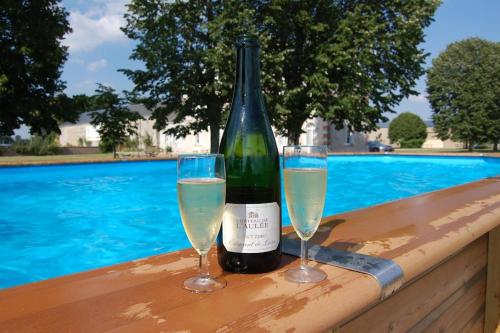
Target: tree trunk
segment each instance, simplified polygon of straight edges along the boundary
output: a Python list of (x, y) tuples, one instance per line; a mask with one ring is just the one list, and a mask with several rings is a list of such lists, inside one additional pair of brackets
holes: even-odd
[(468, 144), (468, 151), (471, 152), (473, 151), (473, 145), (472, 141), (469, 141)]
[(220, 133), (219, 135), (220, 126), (217, 124), (214, 124), (210, 125), (210, 153), (214, 154), (218, 152), (219, 147)]
[(498, 151), (498, 144), (500, 140), (498, 139), (496, 139), (493, 143), (493, 151), (496, 152)]
[(299, 145), (300, 143), (300, 131), (290, 131), (288, 137), (288, 145)]
[(116, 148), (117, 147), (113, 145), (113, 158), (116, 159), (117, 157)]

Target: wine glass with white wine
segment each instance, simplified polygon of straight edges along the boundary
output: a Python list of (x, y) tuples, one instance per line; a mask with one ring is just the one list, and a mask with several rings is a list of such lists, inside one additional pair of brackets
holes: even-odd
[(215, 239), (221, 226), (225, 203), (226, 191), (226, 179), (224, 157), (220, 154), (197, 154), (195, 155), (182, 155), (178, 156), (177, 172), (178, 176), (177, 185), (178, 204), (184, 229), (193, 247), (199, 255), (199, 274), (184, 281), (184, 288), (196, 293), (202, 293), (211, 292), (226, 287), (226, 281), (219, 277), (214, 277), (209, 275), (207, 254)]
[(301, 283), (319, 282), (326, 278), (326, 274), (321, 270), (307, 265), (307, 257), (308, 253), (307, 242), (315, 233), (319, 225), (322, 215), (324, 206), (327, 184), (327, 146), (285, 146), (283, 151), (284, 167), (283, 166), (284, 178), (284, 183), (287, 207), (292, 224), (296, 232), (301, 239), (301, 261), (299, 267), (290, 269), (285, 272), (285, 278), (289, 281)]

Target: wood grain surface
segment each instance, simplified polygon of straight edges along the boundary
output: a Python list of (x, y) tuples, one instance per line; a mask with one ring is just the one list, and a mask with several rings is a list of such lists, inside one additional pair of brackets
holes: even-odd
[[(482, 306), (484, 312), (484, 293), (486, 278), (487, 237), (483, 236), (460, 252), (422, 277), (413, 282), (396, 294), (356, 318), (342, 327), (340, 331), (349, 333), (366, 332), (409, 332), (413, 333), (434, 331), (431, 327), (442, 328), (442, 324), (453, 324), (461, 328), (457, 330), (449, 330), (449, 332), (457, 332), (467, 324), (475, 312)], [(474, 308), (474, 312), (468, 311), (464, 314), (463, 303), (467, 304), (470, 297), (474, 301), (480, 300), (480, 304)], [(458, 308), (448, 314), (450, 307)], [(458, 316), (452, 320), (449, 316)], [(470, 317), (466, 316), (470, 313)]]
[(485, 318), (485, 333), (494, 333), (492, 332), (500, 333), (500, 226), (499, 226), (489, 232), (488, 257), (487, 284)]
[[(210, 253), (211, 273), (225, 277), (229, 284), (225, 289), (211, 294), (199, 295), (182, 290), (182, 281), (196, 273), (197, 260), (193, 250), (183, 250), (87, 272), (62, 277), (0, 291), (0, 332), (172, 332), (176, 331), (261, 332), (318, 332), (345, 325), (378, 304), (380, 291), (377, 283), (369, 276), (326, 265), (318, 264), (328, 275), (328, 279), (320, 283), (300, 285), (284, 281), (283, 273), (287, 268), (298, 265), (298, 259), (284, 255), (280, 268), (268, 274), (243, 275), (223, 273), (217, 265), (214, 250)], [(481, 289), (480, 275), (485, 263), (480, 254), (486, 251), (484, 235), (500, 224), (500, 180), (492, 178), (365, 209), (325, 218), (312, 242), (334, 247), (393, 259), (403, 267), (407, 287), (400, 292), (411, 292), (411, 285), (428, 280), (447, 290), (429, 294), (424, 303), (428, 309), (437, 309), (451, 292), (460, 292), (459, 281), (475, 281), (471, 288)], [(401, 319), (393, 322), (402, 327), (414, 327), (416, 322), (411, 319), (411, 308), (400, 308)], [(432, 312), (424, 309), (415, 315), (424, 319)], [(464, 304), (475, 310), (476, 302), (463, 299)], [(468, 323), (477, 329), (482, 317)], [(401, 304), (396, 295), (388, 301)], [(422, 297), (414, 290), (412, 295)]]

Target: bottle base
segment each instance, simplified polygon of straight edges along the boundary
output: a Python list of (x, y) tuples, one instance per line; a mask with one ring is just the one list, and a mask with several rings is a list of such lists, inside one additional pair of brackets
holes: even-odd
[(223, 270), (227, 272), (243, 274), (255, 274), (271, 272), (277, 269), (281, 263), (281, 252), (276, 257), (276, 254), (264, 253), (258, 254), (258, 257), (249, 257), (245, 254), (229, 252), (224, 253), (219, 253), (219, 263)]

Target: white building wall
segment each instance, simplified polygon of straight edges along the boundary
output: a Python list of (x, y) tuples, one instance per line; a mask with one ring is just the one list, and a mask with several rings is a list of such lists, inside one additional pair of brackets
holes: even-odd
[(345, 128), (339, 130), (335, 130), (333, 126), (331, 129), (330, 136), (329, 147), (330, 151), (339, 152), (364, 152), (368, 151), (367, 140), (365, 133), (355, 132), (349, 131)]
[(436, 133), (435, 132), (433, 127), (427, 127), (427, 136), (426, 140), (423, 144), (422, 148), (462, 148), (464, 147), (463, 143), (459, 142), (456, 142), (449, 139), (444, 141), (438, 138)]
[[(299, 142), (302, 145), (327, 145), (330, 151), (350, 152), (363, 151), (367, 151), (367, 138), (364, 134), (355, 132), (348, 136), (347, 129), (337, 130), (326, 121), (319, 117), (306, 120), (302, 128), (304, 132), (300, 135)], [(173, 135), (164, 134), (163, 131), (158, 131), (153, 128), (154, 120), (140, 120), (137, 124), (138, 126), (137, 131), (140, 138), (140, 148), (144, 150), (143, 138), (148, 134), (152, 137), (153, 145), (160, 148), (165, 151), (170, 147), (173, 153), (206, 153), (210, 152), (210, 131), (203, 131), (197, 134), (190, 134), (183, 138), (177, 138)], [(83, 137), (92, 142), (92, 146), (98, 146), (99, 141), (96, 129), (89, 124), (89, 120), (84, 118), (78, 124), (72, 124), (66, 123), (61, 126), (60, 145), (64, 146), (69, 145), (78, 146), (78, 139)], [(275, 134), (276, 142), (279, 152), (282, 152), (284, 146), (288, 145), (288, 138), (277, 134), (276, 130), (272, 130)], [(220, 133), (220, 138), (222, 137), (223, 129)], [(147, 115), (143, 115), (147, 119)], [(169, 126), (173, 126), (171, 122)]]
[[(457, 142), (450, 140), (446, 140), (444, 141), (439, 139), (434, 131), (434, 127), (427, 127), (427, 137), (425, 141), (422, 146), (422, 148), (463, 148), (463, 143)], [(399, 147), (399, 144), (391, 142), (388, 136), (388, 127), (383, 127), (371, 132), (367, 134), (367, 141), (378, 141), (384, 144), (389, 144), (395, 147)]]
[[(90, 141), (92, 140), (87, 139), (87, 134), (89, 130), (86, 129), (94, 127), (89, 124), (72, 124), (68, 125), (64, 124), (60, 127), (61, 133), (59, 137), (61, 147), (62, 146), (78, 146), (80, 138)], [(98, 146), (99, 139), (92, 142), (92, 146)]]
[(204, 131), (195, 135), (191, 134), (183, 138), (176, 138), (172, 135), (162, 134), (163, 142), (160, 148), (165, 149), (168, 147), (172, 148), (172, 151), (176, 153), (210, 153), (210, 135), (209, 131)]

